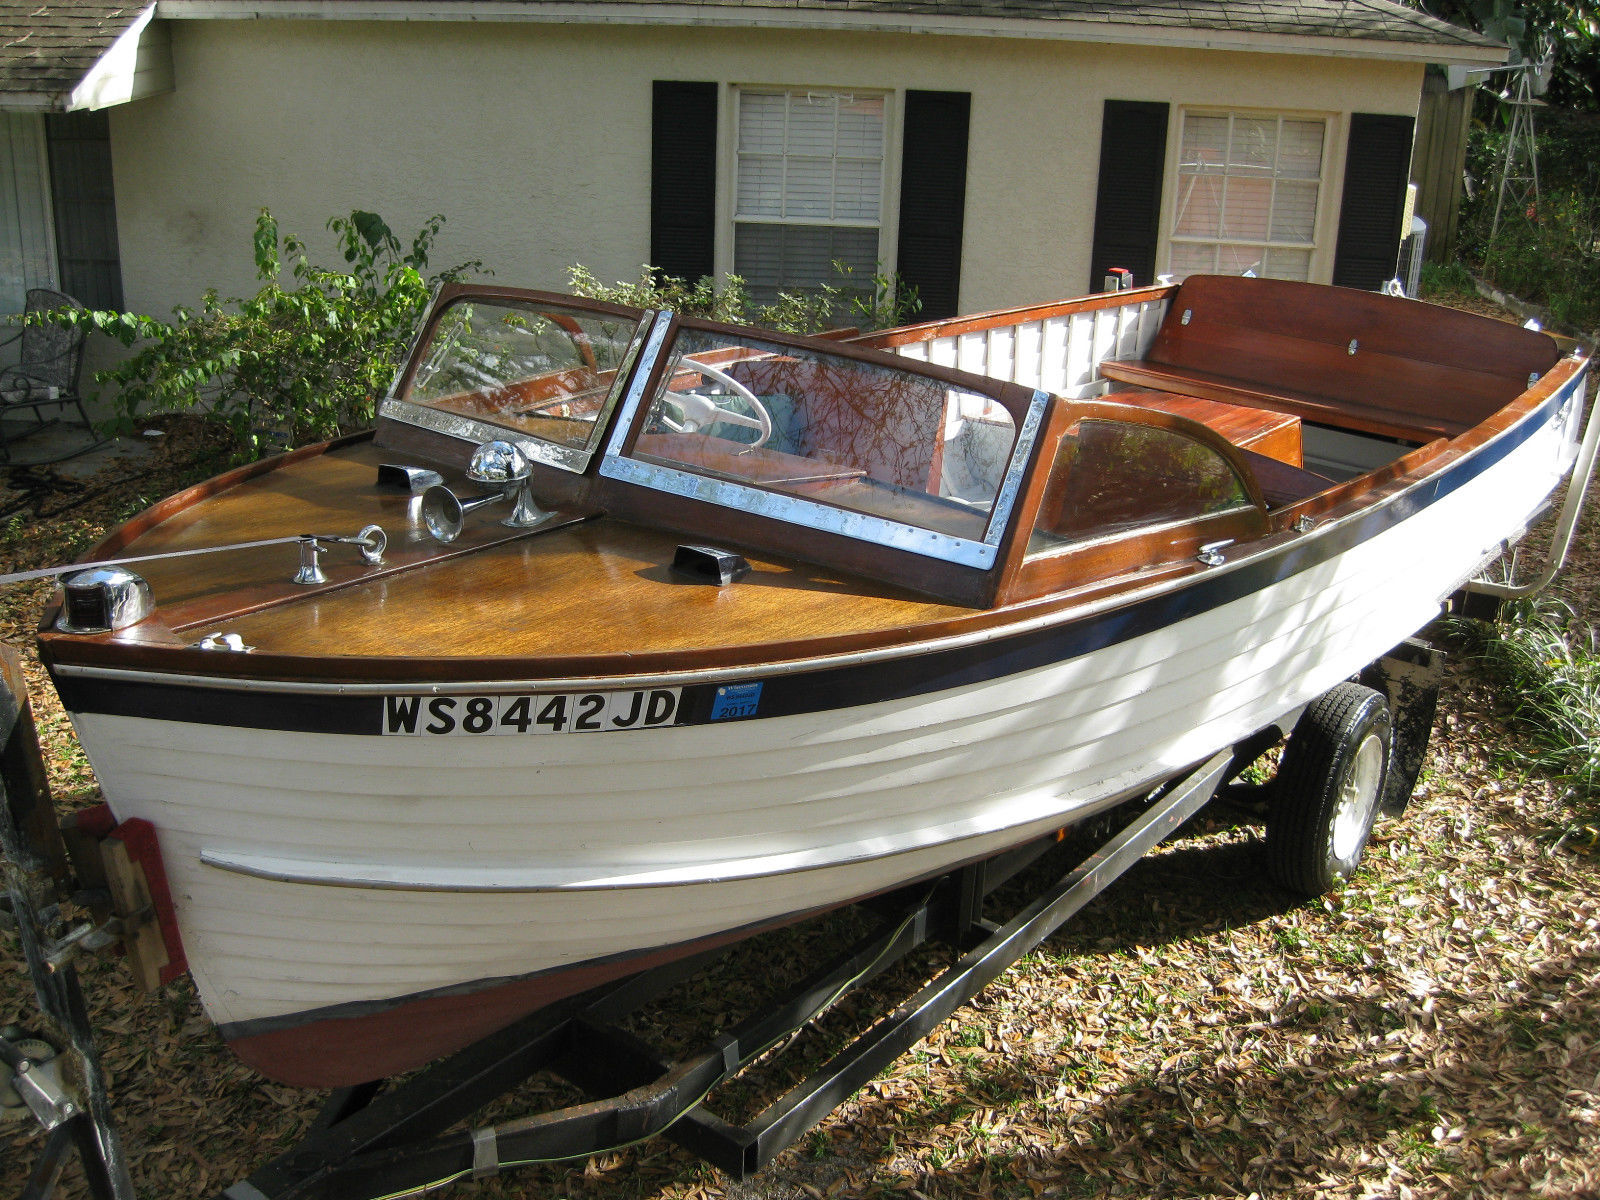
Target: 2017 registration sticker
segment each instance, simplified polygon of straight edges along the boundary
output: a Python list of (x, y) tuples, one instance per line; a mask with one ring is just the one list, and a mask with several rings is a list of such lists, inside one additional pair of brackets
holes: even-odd
[(445, 735), (532, 735), (581, 732), (604, 732), (667, 726), (676, 721), (681, 690), (676, 688), (607, 692), (501, 695), (385, 696), (382, 734), (410, 736)]

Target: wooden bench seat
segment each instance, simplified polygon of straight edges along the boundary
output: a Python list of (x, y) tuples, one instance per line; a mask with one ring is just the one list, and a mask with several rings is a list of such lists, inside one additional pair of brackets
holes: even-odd
[(1140, 361), (1102, 362), (1099, 372), (1107, 379), (1296, 415), (1309, 421), (1419, 443), (1464, 433), (1516, 397), (1559, 360), (1556, 344), (1546, 335), (1470, 314), (1406, 299), (1287, 281), (1225, 276), (1193, 276), (1180, 285), (1149, 351)]
[(1101, 374), (1118, 382), (1197, 395), (1214, 401), (1292, 415), (1304, 420), (1353, 428), (1365, 432), (1404, 440), (1429, 441), (1436, 437), (1454, 437), (1472, 426), (1453, 421), (1431, 421), (1409, 414), (1369, 405), (1339, 402), (1284, 388), (1268, 389), (1253, 381), (1189, 369), (1176, 368), (1145, 362), (1107, 362), (1101, 364)]

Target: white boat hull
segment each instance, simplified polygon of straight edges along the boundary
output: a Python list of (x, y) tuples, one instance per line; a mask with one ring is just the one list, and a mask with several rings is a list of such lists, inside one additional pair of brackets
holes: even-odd
[[(1263, 584), (1141, 633), (994, 677), (868, 704), (841, 693), (832, 708), (723, 724), (682, 725), (596, 737), (391, 737), (246, 728), (228, 724), (229, 691), (216, 691), (217, 716), (203, 724), (82, 710), (72, 716), (116, 817), (148, 819), (157, 829), (188, 962), (208, 1012), (230, 1037), (245, 1039), (327, 1019), (349, 1022), (419, 1001), (562, 974), (582, 964), (634, 962), (873, 894), (1026, 841), (1143, 791), (1282, 717), (1372, 661), (1434, 618), (1444, 598), (1542, 504), (1571, 460), (1576, 420), (1552, 401), (1527, 418), (1508, 453), (1494, 441), (1444, 473), (1458, 481), (1435, 496), (1426, 482), (1348, 520), (1379, 522), (1370, 536), (1333, 521), (1303, 536), (1304, 568), (1279, 551), (1204, 575), (1200, 586), (1226, 589), (1234, 572), (1265, 572)], [(1188, 582), (1119, 606), (1190, 594)], [(1064, 647), (1080, 616), (1058, 619)], [(92, 687), (93, 669), (62, 669)]]

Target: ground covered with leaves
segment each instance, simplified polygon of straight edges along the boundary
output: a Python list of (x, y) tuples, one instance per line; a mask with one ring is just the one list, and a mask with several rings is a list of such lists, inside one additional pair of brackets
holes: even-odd
[[(1453, 663), (1423, 778), (1407, 816), (1379, 827), (1360, 877), (1327, 899), (1304, 903), (1265, 882), (1259, 824), (1216, 805), (849, 1101), (754, 1180), (736, 1184), (661, 1139), (575, 1163), (551, 1165), (453, 1189), (465, 1196), (779, 1200), (867, 1197), (1055, 1196), (1471, 1197), (1600, 1195), (1600, 840), (1593, 809), (1524, 765), (1505, 700), (1460, 656)], [(311, 1121), (321, 1097), (265, 1082), (228, 1056), (184, 980), (148, 997), (134, 991), (118, 964), (91, 963), (85, 976), (139, 1193), (150, 1200), (215, 1194), (288, 1145)], [(74, 487), (52, 485), (48, 475), (0, 476), (4, 570), (56, 562), (177, 484), (221, 465), (202, 427), (175, 425), (155, 455)], [(838, 924), (819, 923), (747, 945), (721, 976), (693, 982), (639, 1019), (640, 1032), (686, 1040), (845, 933)], [(847, 1000), (744, 1087), (712, 1099), (728, 1115), (753, 1111), (941, 964), (930, 951), (863, 998)], [(93, 802), (94, 780), (36, 663), (29, 661), (33, 695), (57, 793), (65, 806)], [(1599, 615), (1600, 517), (1590, 512), (1563, 587), (1584, 624)], [(31, 1002), (15, 936), (0, 932), (0, 1021), (26, 1024)], [(31, 1122), (0, 1124), (0, 1188), (17, 1189), (41, 1142)], [(0, 633), (26, 654), (47, 584), (0, 597)], [(523, 1090), (522, 1103), (561, 1097), (560, 1086), (543, 1080)]]

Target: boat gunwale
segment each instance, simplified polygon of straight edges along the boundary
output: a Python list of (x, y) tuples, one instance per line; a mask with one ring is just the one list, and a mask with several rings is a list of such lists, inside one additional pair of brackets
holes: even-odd
[[(1000, 561), (983, 573), (934, 559), (912, 564), (914, 554), (813, 530), (814, 545), (766, 547), (731, 530), (732, 540), (767, 556), (827, 563), (844, 542), (835, 569), (910, 590), (909, 599), (964, 606), (968, 611), (917, 618), (908, 626), (817, 634), (807, 639), (751, 641), (736, 647), (671, 648), (640, 655), (617, 652), (584, 656), (403, 656), (372, 654), (315, 657), (276, 651), (226, 657), (191, 648), (158, 609), (153, 620), (114, 634), (66, 635), (52, 629), (60, 595), (46, 607), (40, 630), (40, 652), (52, 669), (123, 670), (144, 678), (217, 679), (220, 666), (247, 688), (275, 681), (290, 689), (353, 673), (372, 682), (331, 686), (463, 691), (488, 673), (497, 678), (591, 681), (718, 679), (826, 668), (833, 663), (889, 659), (1087, 616), (1145, 598), (1154, 590), (1183, 587), (1199, 569), (1185, 556), (1152, 561), (1143, 531), (1034, 559), (1026, 556), (1027, 523), (1047, 483), (1042, 456), (1065, 407), (1096, 402), (1056, 397), (1034, 445), (1029, 474), (1013, 503)], [(1459, 460), (1477, 453), (1529, 417), (1547, 396), (1586, 369), (1587, 361), (1577, 354), (1556, 361), (1539, 380), (1467, 432), (1417, 445), (1390, 463), (1270, 512), (1266, 529), (1229, 547), (1222, 572), (1274, 553), (1310, 519), (1321, 528), (1382, 505), (1395, 491), (1423, 485)], [(183, 511), (244, 482), (367, 440), (383, 441), (379, 427), (239, 467), (166, 498), (113, 531), (79, 559), (86, 565), (117, 552)], [(583, 477), (567, 476), (587, 489), (562, 506), (677, 533), (704, 509), (742, 520), (746, 515), (678, 496), (665, 520), (655, 521), (617, 493), (650, 491), (603, 478), (597, 472), (631, 434), (619, 417), (598, 460)], [(1013, 309), (885, 331), (893, 344), (994, 326), (996, 322), (1101, 311), (1167, 300), (1177, 288), (1169, 285)], [(461, 296), (571, 303), (572, 298), (525, 289), (456, 284), (439, 289), (427, 329)], [(982, 577), (983, 596), (929, 591), (928, 576), (895, 577), (917, 571)], [(940, 364), (916, 362), (919, 369), (960, 382), (980, 379), (996, 392), (1031, 388)], [(660, 310), (648, 324), (654, 338), (666, 327), (752, 332)], [(866, 338), (842, 344), (848, 356), (904, 367), (907, 361)], [(1101, 554), (1108, 569), (1081, 583), (1073, 578), (1075, 564)], [(584, 300), (598, 310), (641, 320), (649, 311)], [(182, 629), (240, 616), (230, 610), (185, 618)], [(402, 394), (419, 358), (413, 354), (389, 394)], [(887, 555), (887, 572), (865, 571), (861, 562), (869, 554)], [(254, 609), (294, 604), (311, 593), (285, 593)], [(334, 583), (333, 591), (360, 586), (369, 576)], [(804, 345), (807, 339), (772, 335), (770, 341)], [(431, 559), (406, 566), (411, 571), (433, 565)]]
[[(1356, 521), (1379, 514), (1462, 464), (1475, 460), (1557, 403), (1569, 402), (1586, 375), (1588, 360), (1576, 355), (1563, 359), (1535, 385), (1467, 434), (1422, 446), (1390, 466), (1278, 512), (1275, 529), (1256, 543), (1229, 547), (1224, 565), (1170, 564), (1157, 580), (1129, 575), (896, 630), (833, 637), (834, 650), (787, 657), (784, 642), (749, 646), (725, 653), (741, 661), (705, 664), (705, 648), (661, 653), (666, 660), (700, 659), (702, 664), (608, 671), (601, 659), (587, 672), (564, 672), (562, 659), (462, 657), (378, 657), (312, 660), (285, 654), (224, 655), (185, 647), (118, 643), (106, 634), (88, 638), (45, 631), (40, 651), (53, 672), (69, 678), (117, 680), (233, 691), (343, 695), (456, 695), (492, 692), (609, 690), (713, 684), (861, 666), (962, 649), (1037, 633), (1181, 591), (1197, 579), (1221, 579), (1304, 545), (1323, 544)], [(343, 676), (342, 682), (306, 672), (308, 662), (318, 662)], [(1314, 527), (1303, 533), (1289, 524), (1305, 514), (1317, 517)], [(227, 673), (183, 669), (202, 664), (229, 668)], [(638, 666), (638, 656), (614, 655), (620, 666)], [(355, 661), (363, 665), (366, 679), (349, 679)], [(542, 673), (528, 670), (535, 660), (548, 665)], [(1381, 477), (1420, 455), (1406, 470)], [(484, 670), (489, 663), (502, 668), (495, 674)]]

